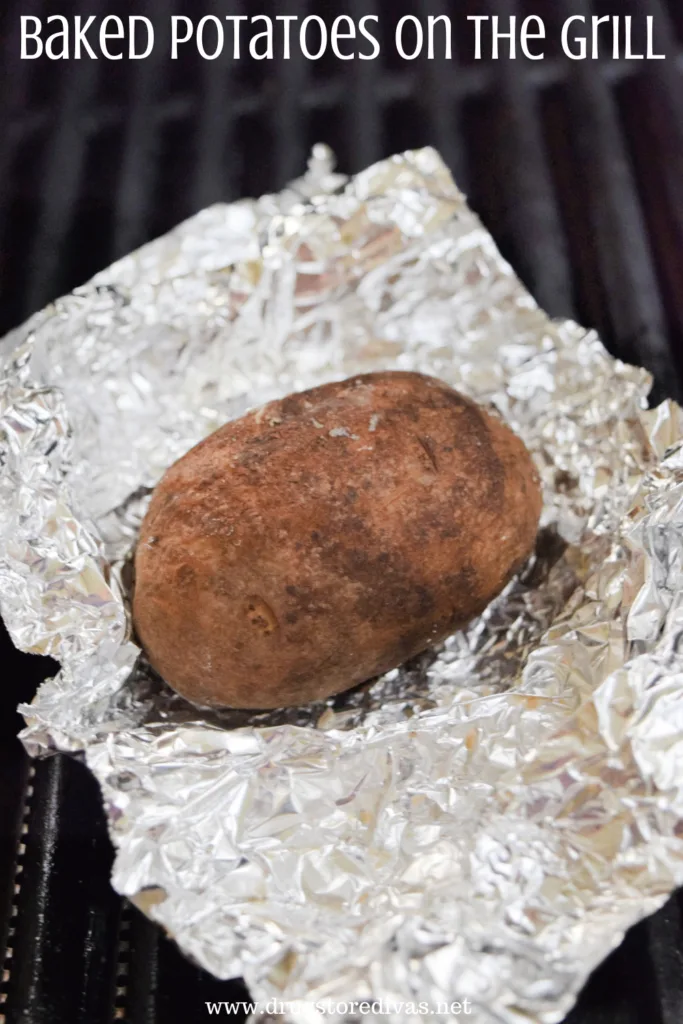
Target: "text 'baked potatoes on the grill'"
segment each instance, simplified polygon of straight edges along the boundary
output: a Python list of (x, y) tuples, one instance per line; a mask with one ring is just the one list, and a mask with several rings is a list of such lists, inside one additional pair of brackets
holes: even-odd
[(392, 668), (445, 637), (481, 612), (525, 561), (533, 548), (541, 507), (539, 481), (532, 459), (520, 439), (498, 418), (437, 379), (411, 372), (377, 372), (322, 386), (278, 400), (223, 426), (170, 467), (157, 487), (143, 523), (135, 559), (134, 623), (151, 664), (175, 690), (197, 704), (259, 709), (299, 704), (327, 697)]

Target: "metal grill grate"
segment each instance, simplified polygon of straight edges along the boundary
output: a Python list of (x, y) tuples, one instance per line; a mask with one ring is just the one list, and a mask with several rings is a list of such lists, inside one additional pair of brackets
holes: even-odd
[[(656, 398), (683, 393), (683, 300), (679, 282), (683, 250), (683, 4), (676, 0), (432, 0), (332, 0), (317, 2), (261, 0), (258, 13), (381, 15), (383, 54), (377, 61), (319, 61), (255, 62), (168, 60), (163, 31), (170, 13), (198, 16), (193, 0), (63, 4), (64, 13), (140, 13), (153, 19), (158, 35), (153, 57), (136, 63), (19, 61), (19, 14), (54, 14), (62, 5), (46, 0), (5, 0), (0, 21), (0, 334), (118, 257), (211, 202), (274, 190), (299, 173), (314, 141), (330, 142), (344, 170), (354, 171), (395, 150), (431, 143), (439, 148), (476, 209), (535, 296), (553, 315), (568, 315), (597, 328), (615, 355), (650, 367), (657, 380)], [(96, 785), (81, 765), (60, 757), (30, 767), (15, 737), (20, 722), (12, 710), (53, 667), (46, 659), (18, 657), (3, 636), (0, 732), (0, 1024), (171, 1024), (204, 1019), (204, 1000), (247, 998), (239, 983), (221, 984), (186, 962), (158, 930), (114, 895), (108, 880), (112, 856)], [(596, 974), (569, 1020), (573, 1024), (680, 1024), (683, 1018), (683, 906), (678, 895), (658, 915), (631, 931), (624, 944)], [(567, 61), (549, 41), (544, 62), (475, 62), (467, 14), (543, 15), (551, 37), (569, 14), (633, 14), (635, 23), (654, 15), (657, 51), (666, 52), (667, 61)], [(401, 15), (450, 14), (457, 34), (455, 60), (402, 62), (389, 44)], [(204, 0), (201, 13), (226, 14), (221, 0)], [(230, 14), (247, 13), (248, 2), (233, 0)]]

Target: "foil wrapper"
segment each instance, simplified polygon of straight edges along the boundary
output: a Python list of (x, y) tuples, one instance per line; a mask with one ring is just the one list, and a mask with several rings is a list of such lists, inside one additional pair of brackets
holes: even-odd
[[(560, 1021), (593, 967), (619, 942), (626, 927), (658, 907), (683, 876), (683, 418), (673, 402), (648, 410), (649, 374), (610, 358), (594, 333), (548, 319), (518, 281), (432, 149), (397, 155), (349, 179), (334, 173), (330, 151), (316, 146), (306, 175), (279, 195), (210, 208), (106, 270), (14, 331), (0, 346), (0, 608), (17, 646), (57, 657), (62, 671), (43, 685), (25, 714), (24, 742), (34, 755), (63, 750), (83, 757), (101, 785), (116, 853), (113, 884), (172, 934), (184, 952), (220, 978), (244, 975), (254, 998), (316, 1001), (389, 1000), (392, 1020), (408, 1021), (425, 1000), (434, 1016), (451, 1019), (447, 1003), (468, 1000), (476, 1024)], [(127, 606), (128, 562), (151, 489), (169, 464), (223, 422), (275, 396), (382, 367), (424, 371), (497, 408), (529, 446), (543, 479), (545, 507), (536, 552), (520, 577), (467, 629), (405, 666), (329, 702), (269, 713), (200, 711), (174, 694), (151, 672), (131, 638)], [(319, 1015), (309, 1007), (289, 1015), (308, 1022)]]

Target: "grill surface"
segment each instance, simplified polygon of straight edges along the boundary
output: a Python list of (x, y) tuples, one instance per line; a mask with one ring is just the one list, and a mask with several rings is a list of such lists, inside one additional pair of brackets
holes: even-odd
[[(430, 143), (438, 147), (508, 258), (546, 310), (597, 327), (612, 353), (653, 370), (657, 398), (682, 395), (683, 352), (683, 8), (676, 0), (458, 0), (332, 0), (328, 3), (260, 0), (258, 14), (381, 15), (383, 54), (377, 61), (304, 61), (271, 62), (167, 60), (162, 31), (170, 13), (199, 16), (193, 0), (96, 1), (64, 5), (46, 0), (5, 0), (0, 18), (0, 334), (126, 252), (211, 202), (274, 190), (299, 173), (314, 141), (330, 142), (344, 170), (355, 171), (389, 152)], [(30, 766), (15, 736), (20, 723), (13, 710), (55, 666), (49, 660), (17, 655), (3, 634), (0, 644), (0, 1024), (168, 1024), (206, 1019), (204, 1001), (247, 998), (239, 983), (220, 983), (190, 965), (158, 931), (112, 892), (108, 879), (112, 856), (96, 786), (82, 765), (61, 756)], [(683, 905), (679, 894), (656, 916), (638, 926), (594, 976), (569, 1020), (573, 1024), (679, 1024), (683, 1019)], [(667, 61), (568, 61), (548, 42), (545, 61), (475, 62), (468, 14), (530, 15), (543, 15), (550, 37), (559, 38), (558, 24), (571, 14), (632, 14), (639, 28), (648, 14), (655, 17), (657, 51), (667, 53)], [(58, 13), (142, 13), (153, 19), (158, 33), (154, 55), (143, 62), (19, 61), (19, 15)], [(401, 61), (389, 45), (398, 17), (444, 13), (454, 20), (457, 60)], [(225, 4), (204, 0), (200, 14), (255, 13), (245, 0)]]

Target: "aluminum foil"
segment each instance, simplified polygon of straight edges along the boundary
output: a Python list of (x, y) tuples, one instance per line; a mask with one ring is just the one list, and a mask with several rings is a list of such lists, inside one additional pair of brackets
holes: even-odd
[[(431, 148), (396, 156), (348, 180), (334, 173), (330, 151), (316, 146), (306, 176), (279, 195), (209, 208), (160, 239), (125, 258), (15, 331), (0, 345), (0, 608), (18, 647), (56, 656), (62, 669), (24, 708), (24, 743), (36, 755), (61, 749), (83, 757), (100, 783), (117, 852), (112, 884), (167, 929), (187, 955), (222, 979), (242, 974), (257, 1000), (389, 1000), (395, 1021), (411, 1020), (423, 1000), (436, 1018), (451, 1019), (450, 1002), (468, 1000), (476, 1024), (560, 1021), (588, 975), (634, 921), (658, 907), (683, 875), (683, 418), (672, 402), (647, 410), (648, 374), (610, 358), (594, 333), (548, 319), (517, 280)], [(199, 710), (173, 694), (149, 669), (130, 637), (126, 602), (131, 548), (151, 490), (168, 464), (224, 421), (277, 396), (363, 371), (390, 367), (430, 372), (500, 411), (532, 450), (544, 484), (545, 507), (536, 552), (522, 575), (470, 627), (398, 670), (326, 703), (257, 715)], [(328, 1019), (309, 1005), (289, 1015), (297, 1020)]]

